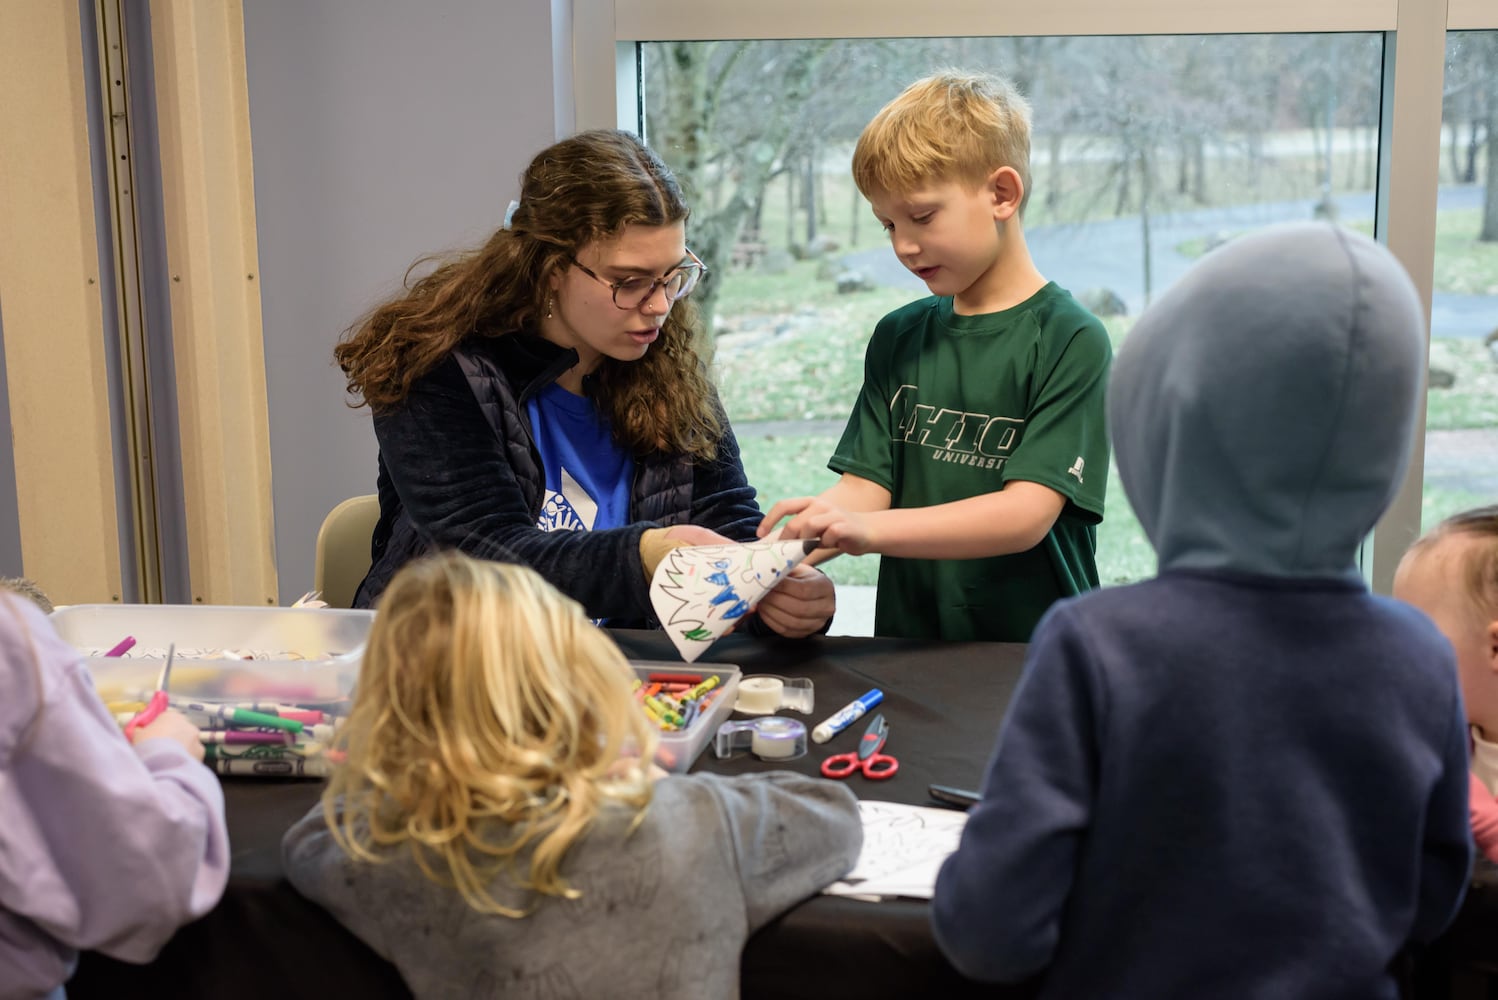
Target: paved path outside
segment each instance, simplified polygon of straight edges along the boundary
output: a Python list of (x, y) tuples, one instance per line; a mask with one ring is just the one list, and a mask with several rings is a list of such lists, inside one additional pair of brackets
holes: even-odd
[[(1039, 270), (1076, 294), (1097, 288), (1108, 288), (1124, 300), (1131, 315), (1138, 315), (1146, 304), (1142, 263), (1142, 229), (1138, 215), (1111, 220), (1041, 226), (1026, 231), (1026, 240)], [(1193, 261), (1175, 249), (1183, 243), (1201, 238), (1222, 237), (1283, 221), (1308, 220), (1314, 217), (1315, 201), (1307, 200), (1257, 204), (1165, 214), (1153, 217), (1150, 228), (1151, 260), (1151, 293), (1155, 297), (1184, 273)], [(1481, 337), (1498, 328), (1498, 296), (1466, 295), (1438, 292), (1432, 299), (1432, 330), (1437, 337)], [(841, 262), (879, 284), (910, 289), (913, 295), (927, 294), (926, 285), (906, 269), (886, 246), (845, 255)], [(1337, 197), (1339, 221), (1372, 220), (1375, 202), (1371, 192)], [(1483, 192), (1479, 186), (1441, 188), (1438, 203), (1441, 209), (1480, 207)]]

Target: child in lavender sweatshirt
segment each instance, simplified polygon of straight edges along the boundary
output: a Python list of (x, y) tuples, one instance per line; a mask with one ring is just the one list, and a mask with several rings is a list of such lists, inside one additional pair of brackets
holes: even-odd
[(222, 792), (215, 775), (202, 766), (197, 730), (179, 713), (170, 710), (136, 732), (133, 747), (95, 692), (86, 667), (33, 603), (0, 593), (0, 818), (0, 1000), (60, 996), (80, 949), (93, 949), (126, 961), (149, 962), (179, 925), (203, 915), (217, 903), (226, 883), (229, 859)]

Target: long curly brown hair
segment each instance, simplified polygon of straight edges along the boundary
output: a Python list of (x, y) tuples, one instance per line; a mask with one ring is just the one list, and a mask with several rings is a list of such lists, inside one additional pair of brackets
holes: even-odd
[[(466, 338), (532, 334), (547, 303), (550, 276), (570, 266), (572, 256), (590, 242), (617, 237), (628, 225), (661, 226), (684, 223), (690, 212), (675, 176), (654, 152), (628, 131), (600, 129), (581, 132), (539, 152), (524, 172), (520, 199), (508, 227), (499, 229), (480, 247), (448, 257), (423, 257), (407, 274), (405, 293), (378, 306), (347, 331), (333, 352), (355, 404), (382, 410), (401, 404), (415, 381), (430, 371)], [(591, 392), (621, 444), (639, 455), (661, 452), (712, 458), (723, 435), (723, 421), (699, 345), (703, 336), (697, 313), (686, 300), (679, 300), (669, 313), (657, 341), (642, 359), (626, 363), (604, 357)], [(433, 260), (436, 269), (413, 281), (412, 273)]]

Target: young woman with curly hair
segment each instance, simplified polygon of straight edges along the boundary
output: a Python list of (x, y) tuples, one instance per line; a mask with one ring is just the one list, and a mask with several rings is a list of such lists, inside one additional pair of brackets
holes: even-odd
[[(353, 397), (371, 407), (380, 450), (378, 488), (382, 513), (372, 539), (373, 564), (356, 597), (355, 606), (371, 606), (400, 566), (429, 549), (457, 549), (475, 557), (527, 565), (609, 625), (638, 625), (649, 621), (648, 580), (660, 558), (674, 545), (753, 540), (761, 514), (697, 344), (702, 331), (686, 297), (706, 269), (684, 242), (688, 209), (676, 179), (655, 153), (627, 131), (593, 130), (567, 138), (538, 153), (523, 175), (521, 196), (503, 226), (481, 247), (445, 260), (352, 328), (334, 352)], [(760, 623), (781, 634), (798, 638), (824, 629), (835, 607), (832, 582), (811, 567), (799, 568), (758, 605)]]

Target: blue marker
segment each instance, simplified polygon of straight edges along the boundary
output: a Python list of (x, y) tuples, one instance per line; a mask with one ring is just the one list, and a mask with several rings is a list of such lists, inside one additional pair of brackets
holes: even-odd
[(878, 689), (872, 689), (818, 725), (812, 732), (812, 739), (817, 743), (824, 743), (859, 719), (868, 711), (882, 702), (884, 693)]

